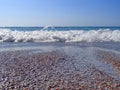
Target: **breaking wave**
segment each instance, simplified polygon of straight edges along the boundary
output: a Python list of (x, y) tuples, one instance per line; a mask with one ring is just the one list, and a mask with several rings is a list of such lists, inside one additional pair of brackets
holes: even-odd
[(14, 31), (7, 29), (1, 29), (0, 32), (0, 42), (58, 42), (56, 41), (61, 42), (108, 42), (112, 41), (113, 42), (120, 42), (120, 31), (118, 30), (114, 30), (114, 31), (107, 29), (92, 30), (88, 31), (82, 30), (78, 30), (62, 31), (50, 31), (44, 30), (28, 31)]

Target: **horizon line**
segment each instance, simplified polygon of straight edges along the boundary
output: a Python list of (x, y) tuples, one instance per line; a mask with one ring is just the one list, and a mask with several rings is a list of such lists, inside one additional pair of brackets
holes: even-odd
[(83, 26), (77, 25), (72, 25), (74, 26), (70, 25), (51, 25), (39, 26), (33, 26), (35, 25), (31, 26), (32, 25), (28, 26), (0, 26), (0, 28), (9, 27), (120, 27), (120, 25), (81, 25)]

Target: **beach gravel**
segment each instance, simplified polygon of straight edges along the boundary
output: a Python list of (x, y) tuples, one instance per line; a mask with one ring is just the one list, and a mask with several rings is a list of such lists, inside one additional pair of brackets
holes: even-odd
[(0, 90), (120, 90), (120, 82), (116, 80), (115, 79), (104, 72), (97, 69), (92, 65), (88, 63), (83, 62), (77, 63), (75, 59), (74, 61), (74, 58), (68, 56), (64, 53), (58, 52), (60, 51), (55, 51), (43, 53), (32, 53), (21, 51), (12, 51), (8, 52), (0, 52)]

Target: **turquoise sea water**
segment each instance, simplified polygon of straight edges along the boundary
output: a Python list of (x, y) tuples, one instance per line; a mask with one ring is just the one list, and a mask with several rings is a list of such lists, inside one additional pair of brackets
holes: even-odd
[(24, 31), (28, 31), (41, 30), (52, 30), (63, 31), (76, 30), (94, 30), (105, 29), (116, 30), (120, 30), (120, 26), (68, 26), (70, 27), (64, 26), (60, 26), (62, 27), (58, 26), (55, 27), (53, 26), (40, 27), (36, 27), (32, 26), (34, 27), (0, 27), (0, 29), (6, 29), (15, 30)]

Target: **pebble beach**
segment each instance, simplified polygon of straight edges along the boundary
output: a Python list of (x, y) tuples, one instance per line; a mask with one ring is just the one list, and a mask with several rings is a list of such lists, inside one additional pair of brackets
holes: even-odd
[[(98, 68), (94, 65), (93, 64), (86, 61), (86, 57), (85, 57), (83, 52), (85, 48), (81, 53), (77, 59), (77, 54), (78, 53), (74, 52), (76, 55), (76, 57), (73, 54), (68, 55), (66, 51), (63, 51), (57, 50), (39, 53), (30, 53), (30, 51), (21, 50), (0, 52), (0, 90), (120, 90), (120, 80), (113, 77), (107, 73), (105, 71)], [(118, 70), (115, 72), (119, 72), (120, 62), (119, 63), (120, 58), (114, 59), (114, 53), (113, 56), (112, 56), (107, 53), (101, 51), (97, 51), (97, 58), (98, 58), (107, 62), (106, 64), (112, 64), (114, 69)], [(71, 47), (67, 50), (69, 53), (71, 48), (75, 49)], [(66, 48), (63, 49), (66, 50)]]

